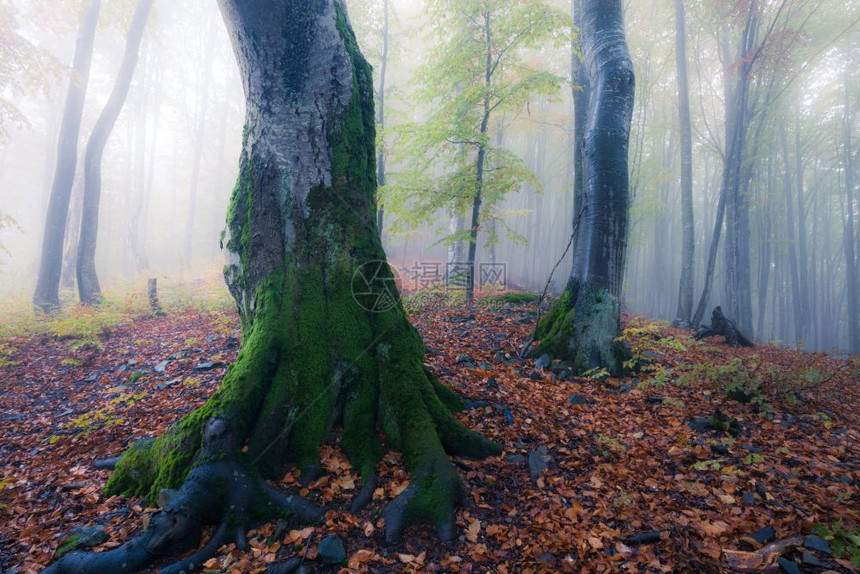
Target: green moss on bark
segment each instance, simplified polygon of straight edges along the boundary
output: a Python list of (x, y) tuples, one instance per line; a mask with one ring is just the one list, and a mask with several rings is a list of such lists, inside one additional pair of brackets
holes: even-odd
[(618, 302), (606, 289), (571, 281), (560, 298), (539, 323), (535, 335), (537, 343), (532, 354), (536, 356), (547, 354), (554, 358), (568, 361), (579, 374), (592, 369), (604, 368), (614, 375), (620, 374), (628, 354), (622, 343), (615, 340), (620, 333), (620, 310)]
[(193, 467), (208, 461), (200, 454), (204, 426), (212, 417), (227, 417), (238, 426), (239, 436), (247, 439), (246, 452), (223, 453), (267, 477), (280, 477), (289, 462), (306, 469), (319, 463), (319, 444), (338, 418), (343, 424), (343, 450), (365, 479), (373, 475), (382, 452), (376, 425), (381, 425), (389, 443), (402, 451), (415, 485), (402, 513), (408, 522), (427, 517), (439, 524), (452, 521), (452, 509), (462, 496), (462, 485), (447, 453), (476, 457), (500, 453), (500, 447), (469, 430), (450, 413), (463, 406), (462, 400), (427, 371), (423, 363), (423, 342), (399, 302), (384, 313), (369, 312), (354, 299), (353, 274), (368, 262), (379, 261), (377, 280), (391, 285), (392, 276), (376, 230), (374, 195), (376, 188), (375, 151), (375, 124), (370, 67), (362, 57), (341, 7), (337, 4), (337, 26), (353, 65), (353, 92), (340, 121), (327, 136), (331, 158), (331, 184), (312, 188), (306, 200), (307, 212), (278, 212), (296, 232), (266, 277), (255, 276), (259, 229), (254, 228), (265, 206), (253, 203), (281, 193), (283, 174), (261, 168), (266, 163), (243, 152), (240, 172), (228, 213), (228, 249), (240, 259), (225, 270), (243, 320), (244, 345), (218, 391), (208, 401), (149, 444), (131, 448), (120, 461), (107, 486), (107, 492), (146, 496), (153, 501), (162, 489), (179, 487)]

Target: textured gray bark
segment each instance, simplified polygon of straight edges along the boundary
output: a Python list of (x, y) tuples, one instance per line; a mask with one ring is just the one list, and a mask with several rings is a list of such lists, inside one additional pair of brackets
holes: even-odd
[(539, 342), (533, 352), (571, 361), (579, 371), (603, 367), (614, 373), (621, 372), (626, 353), (615, 340), (620, 332), (620, 296), (623, 282), (630, 194), (628, 167), (628, 146), (635, 91), (634, 73), (624, 33), (622, 4), (620, 0), (583, 0), (580, 15), (584, 64), (588, 71), (591, 89), (587, 124), (582, 142), (582, 185), (581, 208), (574, 217), (579, 227), (576, 240), (573, 270), (564, 294), (537, 326), (535, 337)]
[[(272, 185), (277, 197), (260, 199), (277, 211), (272, 215), (265, 209), (253, 209), (249, 226), (255, 230), (246, 249), (248, 257), (244, 260), (228, 249), (228, 285), (244, 313), (250, 315), (253, 295), (259, 282), (283, 266), (284, 253), (290, 251), (299, 228), (310, 214), (307, 197), (316, 186), (331, 186), (331, 156), (328, 150), (328, 135), (337, 130), (352, 96), (353, 74), (348, 54), (336, 27), (333, 2), (315, 1), (309, 4), (287, 2), (272, 15), (272, 1), (257, 0), (241, 3), (231, 0), (218, 0), (231, 38), (242, 78), (246, 102), (246, 122), (243, 156), (260, 159), (263, 164), (250, 166), (260, 172), (257, 177), (264, 177), (263, 170), (283, 180)], [(277, 38), (283, 35), (290, 37), (292, 42), (265, 42), (264, 38)], [(329, 74), (316, 73), (317, 70), (330, 70)]]
[(94, 127), (87, 146), (85, 161), (84, 195), (77, 263), (76, 262), (78, 289), (81, 304), (95, 304), (101, 302), (102, 296), (95, 265), (95, 256), (97, 243), (101, 186), (101, 166), (104, 150), (126, 100), (137, 63), (141, 43), (153, 0), (141, 0), (138, 4), (128, 32), (125, 51), (112, 92)]
[(679, 282), (678, 308), (676, 312), (675, 323), (679, 325), (689, 325), (692, 317), (693, 305), (695, 236), (693, 205), (693, 169), (691, 124), (687, 67), (686, 30), (684, 0), (675, 0), (676, 20), (676, 63), (678, 80), (678, 102), (680, 139), (681, 172), (682, 236), (681, 276)]
[(43, 234), (40, 268), (33, 300), (34, 306), (45, 312), (53, 312), (59, 309), (59, 289), (62, 266), (63, 246), (67, 223), (70, 200), (76, 172), (77, 150), (81, 119), (87, 88), (96, 28), (101, 1), (93, 0), (87, 11), (83, 14), (77, 37), (72, 73), (65, 102), (57, 149), (57, 163), (50, 195)]
[(622, 16), (623, 10), (620, 2), (584, 0), (582, 11), (583, 49), (591, 87), (588, 121), (583, 141), (583, 204), (585, 208), (575, 257), (578, 281), (609, 291), (617, 300), (620, 296), (623, 280), (623, 265), (626, 246), (629, 202), (628, 146), (634, 94), (634, 73), (626, 42)]

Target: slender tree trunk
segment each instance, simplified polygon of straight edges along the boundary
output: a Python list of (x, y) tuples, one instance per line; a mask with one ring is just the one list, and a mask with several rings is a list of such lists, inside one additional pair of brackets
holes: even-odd
[(72, 73), (66, 97), (57, 150), (57, 163), (50, 195), (43, 234), (40, 268), (33, 300), (34, 306), (44, 312), (53, 312), (59, 309), (59, 287), (61, 276), (63, 250), (70, 200), (75, 177), (77, 158), (77, 148), (82, 114), (88, 83), (95, 34), (101, 0), (94, 0), (82, 17), (77, 38)]
[(135, 277), (150, 267), (145, 244), (143, 240), (143, 228), (146, 223), (143, 217), (146, 195), (147, 105), (151, 71), (150, 58), (147, 58), (147, 64), (142, 75), (143, 79), (139, 88), (137, 111), (138, 116), (135, 125), (134, 164), (132, 183), (133, 196), (130, 200), (131, 206), (129, 221), (127, 231), (127, 240), (131, 262), (130, 273)]
[(622, 1), (618, 0), (583, 0), (581, 24), (583, 52), (592, 90), (583, 147), (583, 215), (574, 258), (574, 270), (564, 294), (537, 326), (535, 336), (540, 341), (534, 352), (570, 360), (578, 371), (604, 367), (611, 372), (620, 372), (625, 356), (616, 338), (620, 332), (620, 297), (623, 283), (630, 190), (628, 167), (628, 145), (635, 91), (634, 73), (624, 33)]
[(794, 345), (802, 345), (805, 338), (805, 332), (797, 253), (795, 228), (796, 220), (794, 216), (794, 197), (791, 178), (793, 170), (790, 162), (787, 136), (784, 123), (781, 128), (782, 149), (784, 173), (783, 179), (784, 189), (784, 197), (786, 209), (786, 227), (788, 254), (794, 329)]
[(472, 202), (471, 219), (467, 260), (467, 267), (466, 302), (470, 305), (474, 297), (476, 276), (475, 271), (476, 262), (477, 240), (480, 223), (481, 207), (483, 199), (484, 172), (486, 159), (487, 147), (486, 137), (488, 133), (491, 109), (490, 104), (490, 89), (492, 85), (493, 59), (492, 44), (493, 40), (490, 13), (486, 12), (484, 16), (484, 39), (486, 43), (485, 68), (485, 94), (483, 100), (483, 112), (480, 130), (480, 142), (477, 149), (475, 169), (476, 169), (475, 190)]
[(203, 42), (205, 46), (204, 51), (202, 86), (198, 94), (199, 98), (197, 106), (196, 127), (194, 134), (194, 150), (192, 162), (192, 170), (189, 191), (188, 209), (186, 213), (186, 220), (183, 232), (182, 253), (183, 264), (187, 268), (191, 267), (192, 251), (194, 236), (194, 226), (196, 217), (201, 166), (205, 145), (209, 103), (211, 99), (210, 91), (213, 78), (213, 61), (215, 41), (213, 26), (209, 25)]
[(245, 532), (253, 523), (288, 512), (301, 522), (319, 522), (324, 513), (304, 500), (265, 483), (259, 476), (280, 479), (289, 465), (298, 465), (305, 483), (320, 475), (320, 443), (338, 422), (343, 434), (342, 448), (363, 481), (353, 504), (354, 513), (371, 500), (377, 485), (375, 471), (382, 455), (380, 428), (388, 444), (401, 451), (411, 483), (381, 511), (388, 543), (397, 543), (408, 523), (431, 520), (444, 540), (456, 537), (454, 508), (464, 500), (463, 483), (446, 453), (467, 457), (501, 453), (501, 448), (465, 428), (449, 410), (463, 401), (424, 368), (421, 336), (408, 322), (376, 228), (375, 124), (371, 70), (360, 52), (341, 0), (218, 0), (242, 75), (246, 101), (246, 125), (238, 179), (228, 212), (226, 280), (239, 310), (243, 332), (243, 345), (217, 393), (154, 441), (136, 443), (122, 456), (106, 487), (108, 492), (170, 499), (145, 532), (122, 547), (99, 553), (71, 553), (45, 572), (135, 572), (168, 553), (197, 546), (202, 525), (221, 524), (202, 550), (159, 572), (177, 574), (204, 563), (222, 545), (233, 541), (246, 548)]
[(766, 198), (760, 199), (759, 234), (759, 263), (758, 290), (758, 315), (757, 326), (755, 334), (765, 340), (765, 320), (768, 297), (768, 290), (771, 266), (772, 224), (772, 205), (769, 199), (773, 197), (772, 161), (769, 157), (766, 164)]
[(845, 176), (846, 201), (844, 231), (843, 236), (846, 271), (847, 322), (848, 332), (848, 350), (852, 353), (860, 353), (860, 315), (858, 315), (858, 301), (860, 288), (858, 284), (857, 261), (855, 251), (855, 227), (854, 216), (855, 212), (854, 199), (855, 176), (854, 171), (854, 154), (852, 136), (852, 116), (849, 84), (846, 81), (843, 144), (843, 164)]
[(675, 0), (676, 22), (676, 63), (678, 80), (681, 174), (682, 247), (681, 270), (678, 304), (674, 324), (689, 326), (693, 310), (694, 266), (695, 235), (693, 205), (693, 176), (692, 143), (688, 76), (687, 72), (686, 31), (684, 0)]
[[(389, 0), (383, 0), (384, 20), (382, 34), (382, 48), (379, 77), (379, 86), (377, 92), (377, 125), (384, 138), (385, 120), (385, 96), (389, 46)], [(377, 154), (377, 179), (379, 188), (383, 188), (386, 184), (386, 150), (384, 140), (379, 143)], [(384, 216), (384, 203), (379, 202), (377, 212), (377, 226), (380, 234), (383, 234)]]
[(803, 325), (802, 338), (812, 344), (811, 337), (811, 331), (812, 315), (810, 307), (809, 282), (809, 262), (806, 237), (807, 233), (806, 207), (804, 197), (804, 176), (803, 153), (801, 142), (801, 114), (799, 108), (796, 112), (797, 124), (795, 130), (794, 146), (795, 150), (795, 174), (798, 233), (800, 297), (801, 316)]
[(83, 206), (77, 264), (77, 277), (80, 302), (88, 305), (100, 303), (102, 296), (95, 266), (101, 189), (101, 166), (104, 150), (127, 97), (138, 59), (139, 50), (147, 20), (154, 0), (139, 0), (127, 37), (125, 53), (111, 94), (94, 127), (87, 146), (84, 169), (85, 173)]

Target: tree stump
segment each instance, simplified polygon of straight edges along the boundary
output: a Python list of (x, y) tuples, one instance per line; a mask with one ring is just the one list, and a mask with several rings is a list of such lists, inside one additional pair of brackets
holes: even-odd
[(738, 330), (734, 323), (727, 318), (722, 312), (721, 307), (717, 305), (712, 312), (712, 322), (710, 326), (705, 326), (696, 333), (695, 339), (700, 340), (707, 337), (720, 335), (724, 336), (726, 344), (735, 347), (740, 346), (753, 348), (755, 345), (751, 339)]

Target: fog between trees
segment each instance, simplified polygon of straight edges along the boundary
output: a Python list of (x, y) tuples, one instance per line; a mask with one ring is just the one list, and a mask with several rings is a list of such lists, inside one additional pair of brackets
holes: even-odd
[[(857, 318), (860, 192), (856, 189), (860, 126), (859, 2), (793, 1), (767, 3), (751, 22), (748, 2), (684, 1), (692, 144), (693, 268), (693, 311), (700, 302), (722, 192), (728, 188), (725, 221), (714, 260), (713, 287), (705, 309), (719, 304), (759, 340), (818, 349), (858, 349)], [(104, 152), (97, 269), (108, 293), (115, 283), (152, 275), (190, 280), (223, 262), (218, 245), (228, 198), (235, 182), (244, 114), (242, 88), (220, 14), (209, 1), (154, 2), (129, 95)], [(486, 137), (515, 168), (517, 177), (484, 198), (475, 261), (504, 265), (508, 287), (541, 290), (566, 248), (574, 206), (573, 118), (570, 31), (564, 27), (517, 51), (514, 79), (529, 70), (558, 76), (555, 89), (549, 80), (510, 109), (499, 110), (489, 122)], [(0, 291), (29, 301), (35, 284), (43, 225), (56, 162), (57, 139), (81, 8), (76, 2), (0, 1), (0, 29), (16, 51), (1, 63), (4, 138), (0, 142), (0, 239), (8, 252), (0, 252)], [(410, 124), (421, 125), (457, 93), (420, 94), (421, 77), (433, 63), (434, 49), (450, 39), (436, 35), (419, 1), (353, 0), (348, 3), (359, 41), (380, 78), (386, 5), (388, 12), (384, 131), (379, 135), (385, 166), (383, 240), (391, 261), (398, 266), (407, 288), (437, 282), (449, 263), (465, 261), (465, 243), (440, 241), (447, 234), (461, 240), (470, 227), (471, 204), (450, 200), (431, 213), (414, 213), (423, 193), (440, 190), (423, 184), (450, 177), (455, 161), (443, 162), (437, 149), (424, 149), (430, 166), (420, 187), (407, 148)], [(671, 320), (677, 316), (682, 259), (681, 144), (676, 53), (676, 1), (660, 0), (626, 3), (626, 33), (638, 81), (629, 159), (633, 200), (623, 299), (625, 311)], [(66, 239), (66, 254), (73, 255), (79, 229), (84, 151), (94, 125), (115, 82), (135, 2), (103, 0), (78, 145), (78, 161)], [(563, 289), (573, 259), (568, 255), (554, 275), (554, 291)], [(74, 264), (65, 263), (63, 287), (72, 288)], [(554, 1), (551, 6), (569, 15), (570, 3)]]

